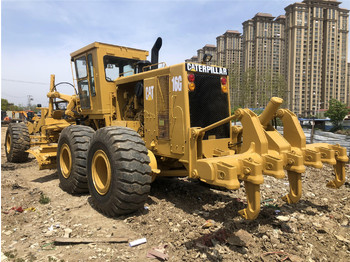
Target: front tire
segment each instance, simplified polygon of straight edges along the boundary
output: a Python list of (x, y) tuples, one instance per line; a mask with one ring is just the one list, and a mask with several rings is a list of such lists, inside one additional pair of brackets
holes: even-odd
[(57, 167), (60, 183), (60, 187), (65, 191), (71, 194), (88, 193), (87, 177), (86, 179), (87, 169), (87, 154), (90, 141), (95, 131), (91, 127), (79, 125), (72, 125), (64, 128), (59, 137), (57, 153)]
[(18, 163), (26, 162), (28, 159), (28, 152), (26, 152), (30, 147), (30, 138), (27, 126), (23, 123), (10, 123), (6, 132), (5, 143), (5, 150), (7, 159), (9, 162)]
[(131, 213), (143, 207), (148, 197), (150, 191), (151, 175), (150, 177), (151, 168), (149, 165), (150, 161), (147, 155), (148, 151), (143, 141), (137, 132), (129, 128), (123, 127), (111, 126), (97, 130), (91, 141), (88, 154), (88, 184), (93, 203), (96, 209), (108, 216), (114, 216)]

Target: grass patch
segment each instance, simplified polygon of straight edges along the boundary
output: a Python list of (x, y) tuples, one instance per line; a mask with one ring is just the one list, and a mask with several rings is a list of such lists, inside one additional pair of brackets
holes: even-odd
[(16, 251), (6, 251), (2, 253), (4, 254), (4, 255), (9, 258), (15, 258), (17, 256)]
[(51, 199), (50, 201), (50, 198), (43, 193), (41, 193), (39, 201), (40, 204), (46, 204), (50, 203)]

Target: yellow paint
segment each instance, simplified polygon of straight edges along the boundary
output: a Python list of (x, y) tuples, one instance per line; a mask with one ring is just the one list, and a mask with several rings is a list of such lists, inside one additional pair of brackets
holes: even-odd
[(108, 157), (106, 153), (102, 150), (97, 150), (94, 154), (91, 166), (92, 178), (95, 189), (100, 195), (105, 195), (108, 191), (111, 185), (112, 173), (110, 162)]
[(69, 146), (65, 143), (61, 146), (60, 151), (60, 166), (62, 175), (67, 179), (69, 178), (71, 172), (72, 166), (72, 159), (71, 152)]
[[(245, 219), (256, 219), (260, 210), (260, 186), (264, 181), (264, 174), (278, 179), (284, 178), (287, 170), (290, 187), (289, 193), (282, 199), (289, 203), (297, 203), (302, 195), (301, 177), (305, 170), (305, 165), (320, 168), (326, 163), (334, 166), (335, 178), (326, 185), (337, 188), (345, 183), (345, 164), (348, 160), (346, 149), (337, 145), (317, 144), (306, 145), (306, 137), (295, 114), (287, 109), (278, 109), (284, 100), (274, 96), (260, 116), (248, 109), (237, 109), (233, 115), (207, 126), (197, 127), (191, 125), (189, 94), (196, 89), (195, 83), (190, 83), (184, 63), (152, 70), (149, 64), (137, 73), (131, 75), (122, 71), (114, 81), (106, 81), (104, 58), (108, 57), (139, 60), (146, 60), (148, 55), (147, 51), (95, 42), (71, 54), (72, 63), (78, 59), (92, 57), (92, 74), (86, 66), (87, 75), (82, 79), (86, 82), (90, 97), (85, 97), (78, 93), (70, 96), (59, 93), (55, 87), (55, 75), (51, 76), (50, 89), (48, 95), (50, 107), (41, 109), (41, 118), (36, 120), (30, 129), (32, 144), (30, 151), (38, 160), (40, 168), (52, 167), (55, 165), (57, 144), (60, 132), (66, 127), (73, 124), (78, 120), (84, 119), (81, 123), (97, 129), (107, 126), (124, 126), (135, 130), (145, 141), (152, 170), (152, 180), (157, 176), (186, 176), (199, 179), (207, 183), (230, 189), (238, 189), (243, 180), (247, 196), (247, 207), (239, 212)], [(91, 170), (96, 191), (103, 196), (107, 193), (111, 184), (111, 165), (108, 157), (104, 151), (99, 150), (94, 154)], [(218, 139), (212, 134), (207, 140), (202, 139), (207, 131), (230, 122), (230, 135), (226, 138)], [(69, 177), (70, 164), (68, 152), (64, 147), (61, 156), (64, 173)], [(271, 124), (271, 120), (277, 117), (282, 120), (284, 128), (283, 137)], [(227, 93), (229, 111), (229, 77), (225, 76), (227, 80), (227, 84), (219, 86), (223, 95)], [(67, 101), (66, 110), (55, 109), (54, 105), (57, 100)], [(233, 119), (241, 122), (242, 126), (231, 126)], [(143, 97), (137, 97), (136, 90), (142, 88)], [(81, 105), (87, 102), (91, 106), (87, 108)], [(92, 95), (93, 85), (96, 93)], [(40, 149), (33, 149), (38, 144)]]
[(9, 154), (11, 150), (11, 141), (12, 143), (11, 139), (12, 141), (10, 133), (6, 138), (6, 150), (7, 154)]

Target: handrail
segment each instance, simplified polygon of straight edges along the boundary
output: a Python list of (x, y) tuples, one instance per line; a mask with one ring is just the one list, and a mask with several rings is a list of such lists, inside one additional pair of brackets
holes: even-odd
[(157, 65), (161, 65), (162, 63), (163, 67), (163, 68), (167, 66), (165, 62), (161, 62), (159, 63), (148, 65), (143, 67), (142, 70), (144, 73), (144, 69), (148, 67), (156, 66)]
[(134, 70), (130, 70), (119, 74), (119, 77), (124, 76), (124, 74), (132, 72), (134, 75)]
[(234, 114), (230, 116), (212, 124), (206, 127), (196, 130), (197, 133), (200, 134), (204, 133), (208, 131), (226, 123), (229, 122), (234, 119), (238, 119), (242, 114), (242, 113), (239, 109), (237, 110), (236, 110)]

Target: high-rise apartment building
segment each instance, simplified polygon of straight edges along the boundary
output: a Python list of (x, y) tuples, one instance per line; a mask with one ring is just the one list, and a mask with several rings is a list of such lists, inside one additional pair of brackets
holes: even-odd
[(350, 107), (350, 63), (347, 63), (347, 106)]
[(217, 64), (220, 66), (226, 67), (228, 70), (230, 78), (230, 92), (231, 104), (234, 105), (238, 103), (234, 98), (237, 100), (237, 96), (233, 95), (238, 92), (239, 92), (239, 88), (241, 80), (242, 60), (242, 38), (241, 33), (235, 30), (227, 30), (224, 34), (217, 37)]
[(231, 70), (235, 67), (240, 67), (242, 59), (242, 40), (241, 33), (235, 30), (227, 30), (224, 34), (217, 37), (217, 61), (218, 65), (223, 66)]
[(196, 62), (197, 64), (198, 60), (198, 57), (197, 56), (193, 56), (189, 59), (186, 59), (185, 62)]
[(287, 78), (289, 93), (289, 106), (292, 111), (301, 115), (314, 115), (319, 109), (328, 108), (328, 102), (332, 97), (344, 103), (348, 103), (349, 92), (347, 82), (347, 57), (348, 35), (348, 10), (339, 7), (340, 2), (333, 0), (305, 0), (301, 3), (295, 3), (286, 7), (286, 39), (287, 61)]
[(242, 92), (246, 92), (245, 96), (249, 96), (248, 105), (255, 107), (265, 106), (271, 96), (285, 96), (286, 92), (286, 87), (283, 83), (285, 78), (285, 39), (284, 35), (285, 23), (285, 16), (279, 16), (275, 19), (271, 14), (263, 13), (258, 13), (251, 19), (243, 22), (243, 75)]
[(279, 96), (285, 99), (287, 107), (298, 115), (315, 115), (318, 110), (328, 108), (330, 99), (334, 98), (350, 106), (350, 86), (348, 72), (350, 68), (347, 63), (349, 10), (340, 8), (341, 3), (336, 0), (304, 0), (300, 3), (294, 3), (285, 8), (286, 16), (281, 15), (276, 18), (267, 13), (258, 13), (251, 19), (243, 22), (243, 36), (237, 31), (228, 30), (225, 34), (217, 37), (217, 59), (215, 55), (215, 46), (207, 45), (202, 49), (198, 50), (198, 61), (202, 61), (204, 53), (210, 53), (214, 56), (211, 64), (218, 64), (232, 70), (238, 65), (240, 66), (238, 77), (231, 76), (231, 91), (235, 92), (233, 106), (237, 105), (253, 107), (265, 106), (271, 96)]

